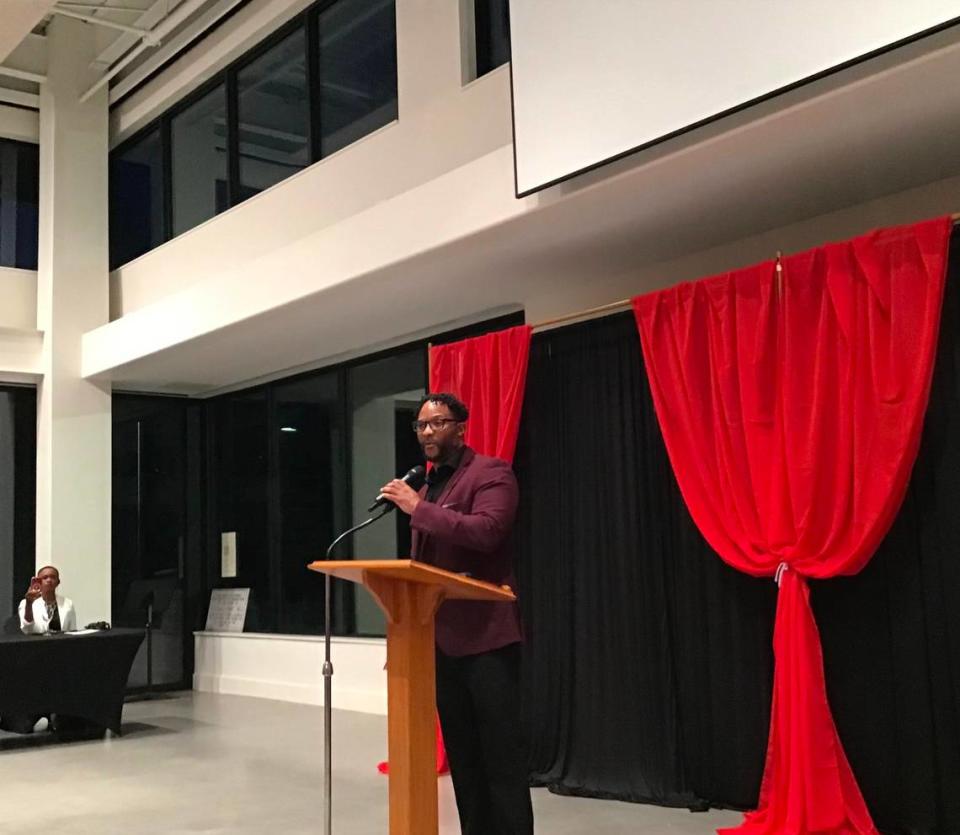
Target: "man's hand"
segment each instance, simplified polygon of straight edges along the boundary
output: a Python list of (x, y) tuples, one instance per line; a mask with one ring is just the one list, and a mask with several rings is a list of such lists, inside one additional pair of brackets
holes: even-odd
[(399, 479), (394, 479), (382, 487), (380, 491), (384, 497), (390, 501), (406, 514), (411, 515), (419, 503), (420, 499), (419, 495), (406, 483)]

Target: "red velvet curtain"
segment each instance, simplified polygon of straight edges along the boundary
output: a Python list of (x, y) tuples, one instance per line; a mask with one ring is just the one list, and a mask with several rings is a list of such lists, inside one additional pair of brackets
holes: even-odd
[(453, 343), (434, 347), (430, 351), (430, 389), (434, 392), (450, 392), (463, 401), (471, 411), (466, 430), (466, 443), (479, 453), (499, 458), (512, 463), (517, 443), (532, 329), (528, 326), (520, 326)]
[(870, 559), (900, 506), (917, 452), (933, 369), (951, 224), (948, 218), (876, 232), (846, 243), (833, 244), (784, 259), (782, 279), (772, 262), (635, 298), (633, 305), (658, 419), (678, 483), (693, 518), (708, 542), (727, 563), (754, 576), (775, 576), (780, 585), (774, 637), (776, 663), (770, 734), (758, 808), (727, 833), (792, 835), (876, 832), (839, 740), (826, 697), (819, 635), (809, 604), (807, 579), (857, 573)]

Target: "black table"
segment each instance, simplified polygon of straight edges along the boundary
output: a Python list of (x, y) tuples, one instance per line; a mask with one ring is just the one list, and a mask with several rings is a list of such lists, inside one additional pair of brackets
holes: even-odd
[(125, 687), (133, 659), (144, 636), (143, 629), (114, 629), (85, 635), (0, 635), (0, 715), (47, 715), (54, 713), (83, 718), (101, 727), (120, 733)]

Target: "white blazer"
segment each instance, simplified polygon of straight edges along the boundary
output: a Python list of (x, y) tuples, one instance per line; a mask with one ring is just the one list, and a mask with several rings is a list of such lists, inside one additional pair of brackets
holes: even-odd
[[(41, 597), (33, 601), (33, 623), (27, 622), (24, 617), (26, 602), (25, 598), (21, 600), (19, 606), (20, 627), (23, 634), (44, 634), (49, 632), (49, 620), (45, 603)], [(57, 595), (56, 599), (60, 617), (62, 632), (75, 631), (77, 627), (77, 618), (72, 601), (68, 598)]]

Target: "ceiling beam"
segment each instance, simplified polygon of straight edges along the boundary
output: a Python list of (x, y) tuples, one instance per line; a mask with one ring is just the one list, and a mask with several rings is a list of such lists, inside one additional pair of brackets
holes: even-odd
[[(81, 103), (86, 101), (101, 88), (109, 84), (110, 80), (138, 57), (142, 52), (151, 47), (159, 45), (167, 36), (172, 36), (171, 42), (175, 42), (178, 37), (182, 37), (182, 32), (178, 35), (173, 35), (176, 29), (192, 15), (202, 9), (207, 0), (185, 0), (150, 31), (149, 38), (144, 37), (141, 42), (108, 69), (104, 75), (79, 98)], [(227, 3), (230, 9), (244, 0), (222, 0)], [(169, 49), (170, 42), (166, 45)]]
[[(104, 72), (114, 63), (138, 43), (139, 39), (136, 35), (124, 33), (114, 40), (99, 53), (92, 63), (92, 68)], [(169, 13), (175, 10), (182, 0), (154, 0), (151, 6), (142, 12), (140, 16), (132, 21), (134, 25), (146, 29), (152, 29)]]
[(0, 77), (14, 78), (20, 80), (29, 81), (40, 85), (46, 81), (46, 76), (37, 74), (29, 71), (24, 71), (8, 65), (0, 65)]
[(114, 21), (108, 17), (89, 14), (55, 4), (52, 10), (55, 14), (76, 19), (92, 25), (97, 25), (130, 34), (142, 40), (145, 45), (155, 46), (159, 43), (150, 30)]
[(0, 102), (16, 105), (22, 107), (39, 110), (39, 95), (0, 87)]

